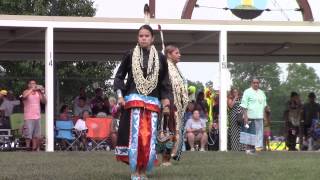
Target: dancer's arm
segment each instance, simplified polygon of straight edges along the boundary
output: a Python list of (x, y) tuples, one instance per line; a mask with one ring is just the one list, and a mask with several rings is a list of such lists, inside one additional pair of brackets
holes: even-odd
[(126, 86), (124, 81), (129, 71), (130, 64), (131, 60), (131, 52), (129, 52), (125, 54), (119, 67), (115, 76), (114, 83), (114, 89), (117, 95), (119, 104), (123, 106), (125, 105), (125, 103), (123, 95), (124, 94), (126, 90)]
[(161, 100), (163, 107), (169, 106), (170, 105), (170, 101), (169, 99), (173, 97), (172, 93), (172, 89), (169, 77), (168, 68), (167, 60), (166, 60), (165, 56), (161, 53), (159, 53), (159, 60), (161, 64), (162, 62), (162, 68), (163, 66), (162, 72), (163, 74), (160, 81), (160, 92)]

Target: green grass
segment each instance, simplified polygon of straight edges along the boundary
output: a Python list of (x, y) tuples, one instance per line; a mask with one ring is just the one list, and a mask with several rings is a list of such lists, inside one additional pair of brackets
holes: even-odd
[[(201, 180), (211, 179), (218, 180), (246, 180), (250, 179), (255, 180), (261, 180), (268, 179), (272, 180), (297, 179), (309, 180), (319, 179), (320, 175), (320, 154), (315, 152), (311, 153), (295, 152), (268, 152), (260, 153), (255, 156), (249, 156), (242, 153), (235, 153), (231, 152), (227, 153), (219, 152), (188, 152), (183, 154), (183, 159), (179, 162), (174, 162), (173, 166), (169, 167), (156, 167), (153, 172), (149, 177), (152, 179), (162, 180), (169, 179), (173, 180), (177, 179), (186, 180), (190, 179)], [(68, 179), (90, 180), (111, 179), (129, 179), (129, 166), (115, 161), (114, 156), (111, 152), (64, 152), (46, 153), (10, 152), (4, 152), (0, 154), (0, 179), (44, 179), (49, 180), (57, 179), (61, 180)]]

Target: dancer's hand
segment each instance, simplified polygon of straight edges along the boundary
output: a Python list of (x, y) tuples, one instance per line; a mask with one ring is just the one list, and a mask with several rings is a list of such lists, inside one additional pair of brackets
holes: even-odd
[(162, 108), (162, 113), (165, 115), (169, 115), (170, 113), (170, 107), (169, 109), (170, 103), (169, 99), (162, 99), (161, 101), (163, 109)]
[(125, 101), (123, 97), (119, 97), (118, 100), (118, 104), (122, 106), (125, 106)]
[(162, 111), (163, 115), (169, 115), (170, 113), (170, 111), (169, 106), (165, 106), (165, 108), (164, 106)]
[(168, 99), (162, 99), (161, 102), (163, 107), (169, 106), (170, 104), (170, 100)]

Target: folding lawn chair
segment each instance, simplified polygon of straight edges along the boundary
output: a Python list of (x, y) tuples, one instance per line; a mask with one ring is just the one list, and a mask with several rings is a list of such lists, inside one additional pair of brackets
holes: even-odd
[(10, 151), (14, 149), (14, 142), (12, 137), (13, 137), (11, 133), (11, 129), (0, 129), (0, 151)]
[(13, 135), (12, 137), (10, 126), (10, 122), (8, 125), (8, 119), (6, 118), (3, 110), (0, 110), (0, 151), (9, 151), (13, 150), (14, 146)]
[[(66, 150), (77, 150), (78, 147), (77, 146), (79, 143), (79, 137), (76, 137), (73, 131), (74, 125), (72, 120), (58, 120), (55, 122), (55, 126), (56, 134), (55, 136), (57, 148), (61, 150), (65, 149)], [(66, 147), (63, 146), (68, 146)]]
[(92, 144), (92, 146), (90, 150), (104, 149), (105, 151), (110, 145), (110, 143), (108, 141), (110, 136), (111, 130), (112, 118), (87, 118), (86, 121), (86, 125), (88, 129), (87, 137)]

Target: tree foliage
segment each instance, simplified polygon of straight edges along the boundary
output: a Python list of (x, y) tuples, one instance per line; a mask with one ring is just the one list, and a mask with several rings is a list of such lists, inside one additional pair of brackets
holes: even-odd
[(188, 86), (195, 86), (196, 88), (196, 94), (201, 91), (204, 91), (204, 87), (203, 83), (199, 81), (195, 81), (187, 80)]
[(306, 100), (307, 98), (308, 93), (313, 92), (319, 97), (320, 95), (320, 81), (318, 76), (316, 73), (314, 68), (310, 67), (309, 67), (305, 64), (299, 64), (293, 63), (295, 64), (289, 64), (287, 68), (288, 75), (287, 80), (283, 83), (284, 87), (288, 92), (295, 91), (301, 94), (302, 99)]
[[(95, 62), (69, 61), (67, 62), (57, 62), (55, 65), (56, 68), (55, 72), (57, 76), (55, 85), (59, 87), (60, 103), (69, 103), (78, 93), (80, 87), (84, 87), (92, 94), (94, 87), (100, 87), (106, 90), (104, 91), (109, 93), (111, 85), (109, 81), (112, 76), (113, 71), (117, 63), (108, 61), (102, 62)], [(96, 9), (93, 6), (94, 0), (0, 0), (0, 14), (21, 15), (33, 15), (56, 16), (95, 16)], [(24, 62), (19, 61), (13, 62), (0, 62), (0, 66), (2, 66), (2, 70), (0, 84), (0, 88), (4, 88), (13, 90), (15, 94), (20, 94), (26, 86), (26, 81), (30, 79), (36, 79), (40, 84), (44, 84), (44, 61), (30, 61)]]
[(96, 11), (93, 7), (94, 1), (92, 0), (0, 0), (0, 14), (21, 15), (31, 15), (52, 16), (94, 16)]
[(250, 62), (252, 63), (230, 63), (229, 65), (232, 81), (233, 79), (233, 86), (237, 88), (242, 91), (243, 91), (250, 86), (250, 82), (253, 77), (257, 77), (260, 80), (261, 84), (261, 88), (265, 90), (270, 90), (276, 88), (280, 85), (280, 81), (279, 76), (281, 72), (280, 67), (275, 63), (256, 63)]

